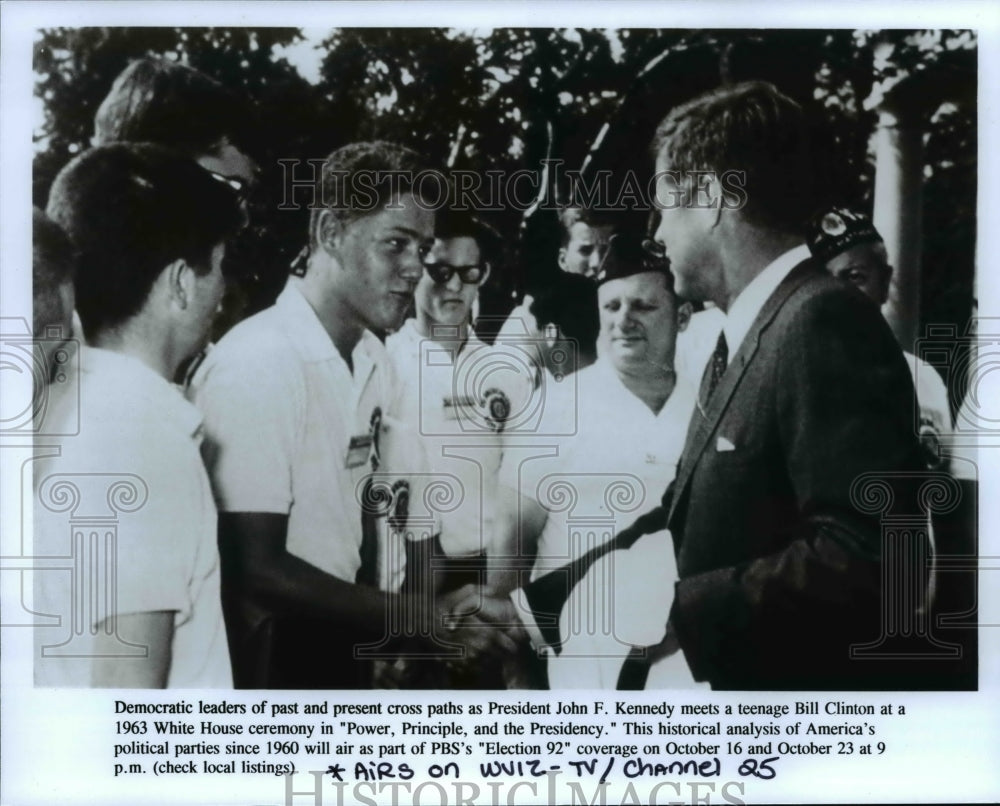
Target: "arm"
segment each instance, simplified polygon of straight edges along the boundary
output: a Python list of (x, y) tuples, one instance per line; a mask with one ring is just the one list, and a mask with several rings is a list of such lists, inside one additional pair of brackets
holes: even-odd
[[(91, 662), (91, 686), (97, 688), (166, 688), (170, 668), (174, 618), (174, 611), (155, 611), (116, 616), (115, 630), (105, 621), (99, 625), (92, 644), (94, 656)], [(146, 658), (124, 658), (115, 656), (114, 652), (120, 647), (120, 639), (149, 649)]]
[(220, 513), (219, 536), (224, 585), (249, 594), (283, 616), (304, 616), (325, 618), (357, 628), (375, 638), (400, 634), (402, 625), (390, 623), (392, 618), (400, 616), (414, 625), (406, 630), (433, 644), (436, 637), (444, 634), (449, 641), (462, 644), (471, 658), (493, 650), (496, 645), (507, 646), (502, 631), (485, 628), (479, 619), (471, 618), (463, 628), (444, 633), (442, 627), (448, 612), (444, 603), (428, 607), (418, 593), (410, 595), (384, 593), (374, 588), (347, 582), (325, 572), (286, 551), (287, 516), (273, 513)]
[(537, 550), (538, 539), (547, 521), (548, 513), (535, 499), (521, 494), (508, 486), (500, 485), (497, 498), (496, 521), (496, 539), (487, 556), (488, 582), (490, 589), (500, 596), (505, 596), (517, 587), (523, 571), (530, 569)]

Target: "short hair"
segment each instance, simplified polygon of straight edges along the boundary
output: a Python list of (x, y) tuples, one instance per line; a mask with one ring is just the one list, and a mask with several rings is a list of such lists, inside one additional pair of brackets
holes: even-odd
[(560, 209), (558, 216), (561, 227), (560, 240), (560, 245), (563, 249), (570, 243), (572, 227), (578, 223), (583, 223), (590, 227), (611, 227), (611, 222), (600, 217), (580, 206), (568, 206)]
[(436, 212), (435, 221), (435, 239), (448, 240), (461, 237), (468, 237), (474, 239), (480, 252), (481, 259), (492, 264), (498, 260), (501, 247), (501, 238), (497, 231), (467, 210), (446, 208)]
[(812, 172), (807, 123), (802, 108), (767, 82), (753, 81), (720, 88), (701, 95), (673, 109), (658, 126), (653, 144), (654, 157), (664, 156), (669, 169), (684, 174), (694, 171), (711, 171), (720, 174), (731, 170), (744, 172), (746, 203), (742, 210), (747, 219), (763, 226), (787, 233), (802, 234), (806, 216), (812, 211)]
[(33, 297), (33, 332), (36, 337), (44, 336), (43, 328), (62, 317), (61, 304), (58, 295), (59, 287), (68, 282), (72, 282), (75, 274), (76, 256), (72, 243), (62, 228), (37, 207), (32, 208)]
[(99, 107), (95, 119), (94, 146), (121, 141), (158, 143), (179, 150), (192, 157), (214, 153), (226, 141), (242, 148), (247, 132), (251, 129), (249, 104), (219, 82), (192, 67), (160, 57), (149, 57), (132, 62), (115, 80), (109, 93)]
[(393, 194), (413, 191), (416, 176), (431, 169), (421, 155), (409, 148), (387, 141), (373, 141), (348, 144), (334, 151), (327, 157), (316, 185), (314, 198), (318, 197), (319, 203), (313, 206), (310, 219), (309, 247), (318, 246), (321, 233), (317, 230), (324, 210), (330, 210), (338, 224), (342, 227), (360, 218), (377, 212), (391, 203)]
[(77, 251), (76, 305), (86, 338), (126, 321), (141, 310), (158, 275), (171, 263), (180, 258), (202, 273), (211, 270), (211, 250), (239, 230), (242, 221), (239, 200), (233, 190), (190, 159), (174, 151), (153, 144), (119, 143), (90, 149), (70, 162), (55, 179), (46, 212), (65, 229)]
[(576, 340), (583, 355), (595, 354), (600, 325), (598, 307), (597, 284), (589, 277), (560, 271), (542, 288), (537, 292), (529, 309), (541, 328), (554, 323), (565, 336)]

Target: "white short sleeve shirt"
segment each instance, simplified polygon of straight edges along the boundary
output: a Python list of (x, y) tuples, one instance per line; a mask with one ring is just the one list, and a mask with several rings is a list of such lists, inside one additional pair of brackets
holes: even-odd
[[(380, 454), (407, 455), (385, 443), (405, 439), (404, 429), (390, 417), (400, 391), (381, 341), (366, 331), (352, 352), (352, 373), (299, 288), (300, 280), (291, 278), (273, 306), (241, 322), (218, 343), (195, 374), (190, 392), (205, 418), (205, 457), (220, 512), (268, 512), (288, 515), (287, 549), (290, 553), (339, 578), (353, 583), (361, 564), (362, 523), (361, 502), (366, 480), (372, 472), (372, 449), (365, 439), (373, 436), (372, 423), (377, 418)], [(397, 591), (406, 569), (400, 534), (380, 527), (379, 584), (383, 590)]]
[(696, 385), (687, 378), (679, 376), (673, 392), (657, 415), (621, 383), (611, 363), (601, 358), (595, 364), (576, 373), (577, 429), (573, 436), (538, 438), (538, 447), (549, 445), (549, 451), (538, 450), (537, 458), (522, 459), (513, 454), (501, 473), (505, 483), (536, 501), (549, 513), (538, 544), (532, 579), (569, 562), (610, 539), (634, 521), (636, 517), (658, 505), (663, 494), (674, 477), (695, 403)]
[(516, 418), (523, 410), (531, 392), (531, 378), (524, 364), (511, 360), (511, 355), (484, 344), (471, 331), (459, 354), (421, 335), (412, 319), (386, 340), (386, 347), (402, 385), (399, 417), (417, 433), (426, 453), (429, 470), (442, 483), (455, 489), (457, 497), (441, 515), (441, 545), (450, 556), (486, 552), (492, 542), (497, 478), (508, 424), (504, 418)]
[[(175, 613), (168, 688), (232, 687), (232, 677), (221, 604), (216, 510), (200, 452), (201, 416), (178, 389), (137, 359), (106, 350), (84, 347), (81, 353), (79, 384), (62, 384), (52, 389), (46, 423), (54, 428), (59, 421), (73, 423), (79, 411), (79, 433), (59, 438), (59, 454), (41, 459), (35, 469), (35, 514), (34, 555), (45, 558), (34, 576), (33, 593), (35, 611), (59, 617), (62, 627), (36, 626), (36, 684), (47, 686), (88, 686), (91, 667), (86, 655), (91, 629), (112, 616), (171, 610)], [(122, 662), (126, 664), (137, 648), (122, 643)]]

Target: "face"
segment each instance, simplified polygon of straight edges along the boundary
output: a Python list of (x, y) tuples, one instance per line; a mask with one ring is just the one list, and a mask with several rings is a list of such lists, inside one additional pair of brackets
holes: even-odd
[(399, 327), (413, 299), (415, 287), (423, 274), (423, 259), (433, 244), (434, 214), (417, 203), (411, 194), (404, 194), (396, 204), (350, 222), (334, 237), (330, 252), (339, 264), (332, 292), (338, 296), (342, 306), (353, 318), (352, 324), (375, 331), (393, 330)]
[(632, 374), (654, 370), (672, 369), (678, 325), (675, 296), (667, 287), (667, 278), (659, 272), (646, 272), (603, 283), (598, 289), (598, 299), (600, 318), (599, 354), (608, 357), (620, 374)]
[[(457, 326), (467, 322), (481, 282), (464, 284), (456, 271), (445, 284), (435, 282), (425, 269), (415, 290), (415, 304), (417, 317), (428, 333), (434, 325)], [(481, 254), (474, 238), (464, 236), (445, 240), (435, 240), (427, 261), (457, 268), (479, 265)]]
[(577, 222), (571, 226), (568, 244), (559, 250), (559, 267), (567, 272), (591, 277), (595, 276), (606, 253), (610, 236), (610, 228), (593, 226), (583, 222)]
[(225, 251), (224, 243), (218, 243), (211, 252), (211, 270), (201, 275), (194, 274), (191, 297), (188, 307), (190, 318), (191, 354), (197, 353), (207, 344), (213, 321), (220, 311), (225, 288), (225, 281), (221, 269)]
[(653, 238), (665, 248), (675, 280), (675, 290), (678, 296), (688, 300), (703, 301), (718, 301), (721, 292), (722, 274), (713, 250), (712, 229), (716, 220), (716, 210), (696, 207), (688, 203), (683, 187), (664, 174), (670, 167), (660, 156), (656, 163), (656, 198), (660, 213), (659, 224)]
[(884, 304), (887, 300), (891, 270), (883, 243), (858, 244), (826, 262), (826, 268), (837, 279), (855, 286), (878, 305)]

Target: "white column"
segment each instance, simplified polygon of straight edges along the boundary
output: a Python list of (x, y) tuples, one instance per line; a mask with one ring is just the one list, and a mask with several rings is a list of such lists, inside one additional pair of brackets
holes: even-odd
[(876, 165), (873, 222), (884, 239), (890, 263), (894, 267), (888, 300), (882, 311), (904, 350), (912, 350), (919, 324), (920, 306), (920, 284), (922, 248), (923, 116), (919, 114), (904, 114), (884, 103), (879, 109), (879, 118), (874, 138)]

